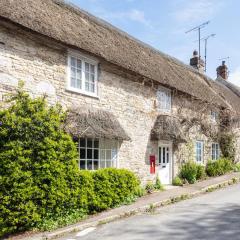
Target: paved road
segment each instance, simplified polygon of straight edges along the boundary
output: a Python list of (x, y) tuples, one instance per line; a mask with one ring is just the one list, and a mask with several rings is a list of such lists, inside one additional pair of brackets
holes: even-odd
[(196, 240), (200, 239), (221, 240), (240, 240), (240, 184), (192, 199), (181, 202), (173, 205), (158, 209), (154, 213), (135, 216), (100, 226), (96, 229), (89, 229), (88, 235), (82, 236), (87, 233), (75, 233), (61, 239), (82, 240), (158, 240)]

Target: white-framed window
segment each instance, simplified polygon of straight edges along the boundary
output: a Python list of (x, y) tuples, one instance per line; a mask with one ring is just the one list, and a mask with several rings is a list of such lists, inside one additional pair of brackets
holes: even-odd
[(172, 101), (171, 96), (171, 91), (167, 89), (159, 89), (157, 92), (158, 110), (162, 112), (171, 112)]
[(220, 148), (219, 143), (212, 143), (212, 160), (216, 160), (220, 158)]
[(196, 162), (201, 163), (203, 162), (204, 154), (204, 142), (202, 141), (196, 141)]
[(217, 122), (219, 117), (218, 112), (212, 110), (211, 113), (211, 120), (215, 122)]
[(98, 83), (97, 85), (98, 79), (98, 65), (97, 61), (96, 61), (75, 53), (69, 52), (68, 57), (68, 80), (67, 89), (75, 92), (82, 93), (87, 95), (96, 96), (98, 95)]
[(83, 170), (96, 170), (102, 168), (117, 167), (118, 149), (118, 142), (114, 140), (103, 139), (85, 138), (80, 138), (78, 139), (74, 139), (77, 146), (78, 154), (78, 156), (79, 168)]

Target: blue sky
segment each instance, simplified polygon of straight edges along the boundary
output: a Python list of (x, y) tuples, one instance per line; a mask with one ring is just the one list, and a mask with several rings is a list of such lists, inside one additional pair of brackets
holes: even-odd
[[(216, 75), (216, 67), (221, 64), (220, 58), (230, 57), (226, 62), (229, 67), (230, 73), (230, 81), (240, 86), (240, 34), (239, 30), (240, 18), (240, 1), (236, 0), (138, 0), (69, 0), (73, 3), (83, 9), (107, 21), (135, 37), (170, 55), (175, 57), (188, 64), (191, 56), (194, 49), (198, 49), (198, 43), (195, 42), (198, 38), (197, 32), (184, 33), (189, 29), (210, 19), (209, 25), (202, 29), (202, 37), (207, 36), (213, 33), (217, 34), (214, 38), (210, 38), (208, 42), (208, 54), (207, 75), (215, 79)], [(202, 57), (204, 54), (203, 41), (202, 43)]]

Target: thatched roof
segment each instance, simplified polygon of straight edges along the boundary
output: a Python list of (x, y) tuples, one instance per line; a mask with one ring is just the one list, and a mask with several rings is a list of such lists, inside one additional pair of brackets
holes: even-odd
[(73, 136), (78, 137), (103, 138), (122, 140), (130, 140), (130, 139), (114, 115), (110, 113), (105, 111), (99, 110), (92, 111), (80, 108), (82, 109), (72, 109), (68, 111), (67, 117), (66, 121), (64, 125), (64, 129)]
[(186, 141), (186, 137), (184, 135), (182, 131), (182, 127), (180, 121), (176, 118), (172, 116), (164, 115), (159, 115), (156, 120), (154, 124), (154, 126), (151, 132), (151, 140), (170, 140), (176, 142), (184, 142)]
[(232, 109), (233, 110), (239, 115), (240, 115), (240, 89), (236, 86), (228, 81), (223, 79), (220, 77), (218, 77), (214, 83), (213, 81), (213, 86), (216, 92), (227, 102), (228, 102)]
[[(135, 39), (122, 31), (82, 10), (64, 3), (63, 1), (57, 0), (0, 0), (0, 18), (16, 23), (33, 31), (49, 37), (69, 46), (79, 48), (91, 53), (96, 56), (131, 72), (142, 76), (149, 81), (155, 81), (169, 87), (191, 95), (199, 99), (207, 101), (215, 94), (211, 84), (204, 75), (174, 58), (167, 55)], [(212, 102), (219, 105), (226, 107), (224, 100), (216, 95)]]

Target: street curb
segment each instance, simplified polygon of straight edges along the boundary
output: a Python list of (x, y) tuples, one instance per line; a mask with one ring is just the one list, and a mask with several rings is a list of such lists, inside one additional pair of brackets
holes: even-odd
[(51, 232), (38, 234), (34, 236), (26, 238), (24, 239), (29, 240), (48, 240), (63, 236), (64, 235), (72, 232), (81, 231), (87, 228), (94, 227), (111, 222), (134, 215), (139, 214), (137, 213), (153, 212), (155, 208), (157, 208), (172, 204), (201, 195), (207, 193), (232, 185), (236, 184), (240, 182), (240, 176), (236, 176), (238, 177), (232, 177), (227, 180), (224, 181), (219, 183), (210, 185), (194, 192), (187, 194), (180, 194), (177, 196), (171, 197), (164, 200), (159, 201), (139, 207), (137, 207), (128, 211), (126, 211), (120, 214), (116, 214), (108, 217), (104, 217), (95, 221), (87, 223), (81, 223), (81, 222), (77, 225), (67, 227)]

